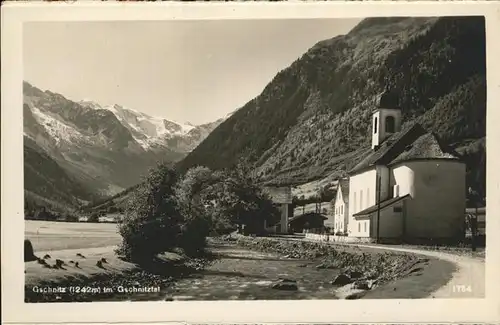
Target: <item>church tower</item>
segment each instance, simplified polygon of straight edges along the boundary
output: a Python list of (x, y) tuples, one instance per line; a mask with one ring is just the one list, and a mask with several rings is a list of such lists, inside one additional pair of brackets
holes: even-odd
[(394, 93), (386, 92), (381, 95), (378, 107), (373, 111), (372, 120), (372, 149), (376, 149), (383, 141), (393, 134), (399, 132), (401, 129), (401, 111), (398, 98)]

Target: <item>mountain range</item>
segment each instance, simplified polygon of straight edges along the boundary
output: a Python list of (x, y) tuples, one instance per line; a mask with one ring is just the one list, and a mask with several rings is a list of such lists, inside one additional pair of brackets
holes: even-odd
[(404, 127), (417, 122), (438, 136), (445, 143), (460, 153), (467, 164), (467, 183), (485, 196), (486, 74), (485, 18), (479, 17), (418, 17), (366, 18), (348, 33), (318, 42), (288, 67), (277, 74), (257, 97), (252, 99), (218, 127), (194, 150), (178, 164), (181, 171), (200, 164), (213, 169), (229, 168), (242, 159), (253, 165), (261, 181), (269, 185), (296, 185), (327, 177), (344, 177), (349, 169), (359, 162), (370, 147), (372, 110), (376, 107), (381, 94), (387, 90), (395, 94), (402, 112)]
[(95, 102), (87, 100), (77, 102), (67, 99), (63, 95), (49, 91), (43, 91), (24, 81), (23, 88), (24, 151), (25, 194), (28, 199), (45, 205), (74, 207), (115, 194), (140, 182), (143, 174), (159, 160), (177, 162), (198, 145), (223, 119), (197, 126), (177, 123), (163, 118), (153, 117), (135, 110), (118, 105), (102, 106)]
[[(362, 159), (370, 147), (371, 115), (382, 93), (389, 91), (396, 95), (403, 119), (403, 128), (417, 122), (462, 156), (467, 165), (467, 183), (484, 197), (486, 174), (486, 49), (484, 17), (401, 17), (364, 19), (348, 33), (318, 42), (288, 67), (278, 73), (259, 95), (227, 117), (210, 125), (206, 129), (166, 124), (158, 130), (159, 122), (132, 111), (121, 113), (121, 107), (96, 109), (91, 102), (75, 103), (62, 100), (62, 96), (46, 92), (42, 97), (28, 94), (28, 98), (45, 98), (34, 106), (50, 115), (64, 116), (67, 125), (77, 123), (81, 134), (91, 134), (94, 145), (90, 146), (82, 139), (74, 136), (69, 150), (58, 150), (59, 154), (51, 153), (54, 146), (66, 146), (65, 142), (35, 141), (71, 175), (99, 175), (96, 170), (118, 187), (123, 188), (139, 180), (135, 175), (131, 181), (129, 173), (134, 167), (134, 175), (139, 174), (156, 159), (167, 158), (175, 162), (181, 172), (200, 164), (215, 170), (232, 167), (242, 160), (251, 165), (263, 184), (295, 186), (323, 179), (334, 179), (346, 176), (348, 171)], [(101, 200), (87, 209), (101, 210), (124, 205), (133, 187), (107, 200)], [(187, 135), (196, 130), (203, 136), (208, 135), (203, 141), (190, 141)], [(37, 123), (30, 132), (46, 130)], [(79, 149), (75, 157), (68, 151), (75, 146)], [(25, 94), (25, 110), (32, 108)], [(30, 117), (25, 112), (25, 130)], [(92, 168), (83, 167), (90, 160)], [(28, 140), (36, 135), (24, 135)], [(110, 120), (102, 125), (103, 118)], [(124, 123), (130, 119), (138, 122)]]

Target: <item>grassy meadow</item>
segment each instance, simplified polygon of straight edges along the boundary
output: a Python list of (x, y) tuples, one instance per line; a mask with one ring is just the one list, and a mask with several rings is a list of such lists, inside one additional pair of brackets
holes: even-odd
[(39, 251), (53, 251), (71, 249), (81, 249), (101, 247), (112, 246), (119, 244), (121, 239), (117, 231), (117, 225), (110, 223), (91, 223), (38, 221), (34, 220), (25, 220), (25, 238), (31, 240), (35, 253)]

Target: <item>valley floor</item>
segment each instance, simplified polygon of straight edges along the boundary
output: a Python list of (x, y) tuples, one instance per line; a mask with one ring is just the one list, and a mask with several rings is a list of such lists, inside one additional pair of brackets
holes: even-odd
[(98, 247), (112, 246), (120, 243), (121, 238), (117, 232), (117, 225), (112, 223), (97, 223), (75, 222), (59, 222), (47, 221), (25, 220), (25, 238), (30, 240), (33, 246), (35, 251), (51, 251), (71, 249), (82, 249)]
[[(114, 253), (114, 246), (94, 247), (119, 239), (116, 234), (111, 236), (113, 224), (96, 225), (60, 223), (54, 227), (38, 223), (36, 228), (27, 224), (26, 237), (32, 240), (36, 255), (42, 257), (46, 254), (50, 255), (49, 264), (56, 259), (64, 260), (66, 264), (62, 269), (48, 268), (34, 261), (25, 263), (26, 293), (26, 302), (51, 301), (88, 301), (111, 300), (126, 301), (149, 300), (226, 300), (287, 299), (343, 299), (349, 292), (342, 293), (339, 287), (330, 283), (341, 271), (334, 269), (317, 267), (320, 261), (314, 258), (307, 259), (257, 251), (248, 247), (242, 247), (231, 241), (211, 241), (211, 250), (220, 257), (212, 264), (199, 272), (172, 272), (173, 263), (180, 260), (180, 256), (172, 253), (163, 256), (167, 270), (161, 274), (147, 271), (137, 265), (119, 260)], [(435, 298), (484, 297), (484, 259), (441, 252), (400, 247), (376, 247), (369, 245), (358, 245), (347, 248), (369, 254), (391, 250), (427, 257), (425, 261), (414, 267), (416, 271), (364, 293), (363, 298)], [(278, 290), (271, 287), (280, 278), (290, 279), (296, 282), (297, 290)], [(63, 288), (88, 292), (74, 292), (70, 295), (58, 293), (40, 293), (40, 288)], [(142, 288), (145, 292), (122, 292), (128, 288)], [(95, 263), (104, 257), (107, 263), (100, 267)], [(71, 240), (75, 233), (80, 233), (81, 237)], [(90, 235), (87, 241), (85, 231)], [(60, 249), (79, 246), (78, 248)]]

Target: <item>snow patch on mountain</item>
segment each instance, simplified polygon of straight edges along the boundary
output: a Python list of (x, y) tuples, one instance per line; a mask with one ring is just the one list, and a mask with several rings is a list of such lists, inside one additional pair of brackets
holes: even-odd
[(189, 124), (183, 124), (165, 119), (160, 117), (154, 117), (136, 110), (116, 104), (107, 106), (102, 106), (95, 102), (90, 100), (84, 100), (79, 103), (86, 107), (97, 110), (102, 109), (112, 112), (123, 125), (130, 130), (135, 141), (145, 149), (148, 149), (152, 146), (164, 144), (166, 140), (179, 136), (185, 136), (192, 130), (196, 128), (196, 126)]
[(23, 133), (24, 137), (26, 137), (32, 140), (35, 140), (28, 132), (24, 131)]
[(103, 109), (101, 105), (98, 103), (92, 100), (88, 99), (85, 99), (81, 101), (80, 100), (79, 104), (85, 107), (90, 108), (96, 110)]
[(81, 133), (75, 128), (64, 123), (52, 116), (47, 113), (43, 112), (35, 106), (32, 106), (31, 109), (35, 118), (39, 124), (43, 126), (49, 135), (55, 140), (58, 146), (62, 140), (69, 142), (78, 142), (83, 140), (88, 140), (86, 136)]

